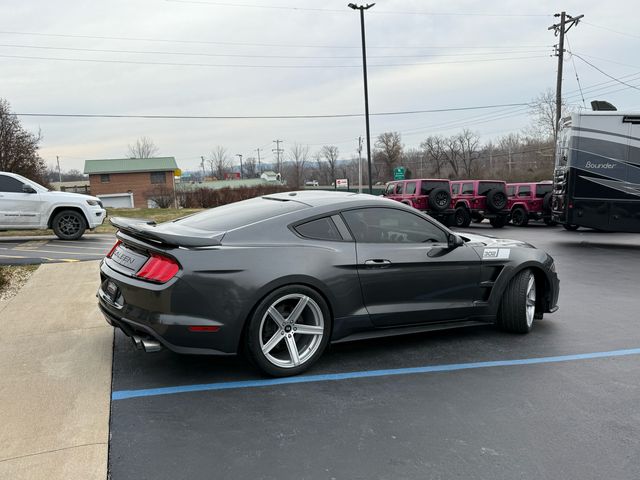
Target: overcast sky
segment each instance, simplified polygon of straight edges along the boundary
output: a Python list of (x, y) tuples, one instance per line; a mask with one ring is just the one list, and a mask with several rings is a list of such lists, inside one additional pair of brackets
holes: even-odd
[[(0, 2), (0, 97), (7, 99), (16, 113), (241, 116), (361, 114), (364, 110), (359, 15), (347, 7), (347, 1), (241, 0), (208, 1), (120, 0), (97, 2), (82, 0), (24, 0)], [(506, 1), (490, 0), (457, 2), (380, 0), (366, 13), (370, 106), (371, 113), (457, 108), (529, 102), (547, 88), (555, 88), (556, 58), (551, 56), (556, 37), (546, 28), (557, 21), (552, 15), (562, 9), (573, 15), (585, 14), (584, 21), (569, 31), (569, 48), (608, 74), (633, 85), (640, 85), (640, 34), (637, 29), (640, 17), (638, 0)], [(144, 135), (152, 138), (164, 156), (175, 156), (181, 169), (191, 169), (218, 144), (226, 147), (231, 155), (255, 156), (258, 147), (262, 158), (270, 162), (274, 139), (283, 139), (285, 151), (295, 142), (310, 145), (312, 152), (324, 144), (338, 145), (342, 159), (356, 154), (358, 135), (364, 135), (364, 118), (224, 120), (212, 119), (98, 119), (20, 117), (27, 129), (43, 131), (42, 155), (51, 165), (59, 154), (63, 170), (83, 169), (84, 159), (125, 157), (127, 145)], [(384, 131), (399, 131), (407, 148), (416, 146), (430, 134), (452, 134), (466, 126), (480, 134), (483, 141), (523, 129), (530, 121), (526, 106), (451, 112), (371, 117), (372, 136)], [(624, 110), (640, 109), (640, 91), (615, 82), (577, 58), (566, 57), (564, 87), (568, 103), (581, 107), (574, 63), (587, 101), (605, 98)]]

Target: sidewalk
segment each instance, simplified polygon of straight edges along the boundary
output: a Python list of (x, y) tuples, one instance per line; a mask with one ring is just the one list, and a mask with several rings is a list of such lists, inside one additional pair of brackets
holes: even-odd
[(99, 313), (95, 296), (99, 281), (98, 261), (42, 265), (17, 295), (0, 308), (0, 478), (13, 480), (106, 479), (109, 429), (113, 332)]

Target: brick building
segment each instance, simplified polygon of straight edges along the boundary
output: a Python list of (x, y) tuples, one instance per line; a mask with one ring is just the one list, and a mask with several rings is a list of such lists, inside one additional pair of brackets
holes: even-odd
[(89, 175), (91, 194), (100, 198), (105, 206), (109, 207), (132, 208), (147, 208), (160, 203), (159, 198), (174, 198), (175, 188), (175, 173), (178, 168), (174, 157), (161, 157), (141, 159), (137, 158), (121, 159), (85, 160), (84, 173)]

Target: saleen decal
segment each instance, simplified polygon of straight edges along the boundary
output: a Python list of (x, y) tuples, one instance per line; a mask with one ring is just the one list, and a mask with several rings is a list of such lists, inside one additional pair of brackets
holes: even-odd
[(483, 259), (508, 259), (510, 256), (510, 249), (506, 248), (485, 248), (483, 252)]

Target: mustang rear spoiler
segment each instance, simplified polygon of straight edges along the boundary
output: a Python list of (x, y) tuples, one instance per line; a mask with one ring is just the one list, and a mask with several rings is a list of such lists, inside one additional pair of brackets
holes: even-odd
[(138, 238), (159, 242), (166, 245), (179, 247), (179, 246), (191, 248), (217, 246), (221, 245), (221, 241), (224, 236), (225, 232), (207, 232), (182, 226), (178, 228), (170, 223), (165, 223), (159, 226), (152, 220), (121, 217), (110, 218), (110, 223), (121, 231)]

